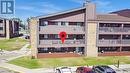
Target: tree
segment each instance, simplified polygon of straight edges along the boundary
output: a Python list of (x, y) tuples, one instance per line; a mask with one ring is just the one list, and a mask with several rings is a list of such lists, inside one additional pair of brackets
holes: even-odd
[(19, 27), (23, 28), (25, 30), (26, 27), (25, 26), (23, 23), (23, 21), (19, 18), (13, 18), (11, 19), (19, 22)]

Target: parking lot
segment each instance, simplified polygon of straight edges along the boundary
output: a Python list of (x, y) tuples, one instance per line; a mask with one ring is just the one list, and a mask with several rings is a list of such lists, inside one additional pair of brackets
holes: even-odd
[(127, 68), (123, 69), (116, 69), (115, 71), (118, 73), (130, 73), (130, 68)]
[[(121, 68), (117, 69), (118, 68), (114, 69), (116, 72), (117, 73), (130, 73), (130, 68)], [(64, 73), (68, 72), (66, 73), (76, 73), (76, 71), (77, 67), (69, 67), (71, 70), (71, 72), (69, 71), (67, 72), (67, 70), (64, 70), (63, 73)], [(92, 68), (91, 66), (90, 68)], [(57, 71), (56, 73), (58, 73)], [(64, 71), (65, 71), (65, 72), (64, 72)]]
[(0, 73), (18, 73), (20, 72), (15, 72), (4, 68), (0, 68)]

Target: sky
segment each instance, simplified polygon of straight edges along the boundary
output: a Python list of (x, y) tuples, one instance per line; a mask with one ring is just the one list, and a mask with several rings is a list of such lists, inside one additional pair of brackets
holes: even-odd
[[(70, 10), (70, 9), (82, 7), (84, 2), (86, 1), (84, 0), (15, 0), (15, 14), (13, 15), (0, 15), (0, 16), (5, 17), (17, 17), (23, 20), (23, 21), (27, 21), (25, 20), (29, 17), (33, 17), (37, 16), (50, 14), (52, 13), (61, 12), (66, 10)], [(91, 2), (96, 3), (97, 8), (97, 12), (100, 13), (108, 13), (114, 11), (125, 9), (130, 9), (130, 0), (91, 0)]]

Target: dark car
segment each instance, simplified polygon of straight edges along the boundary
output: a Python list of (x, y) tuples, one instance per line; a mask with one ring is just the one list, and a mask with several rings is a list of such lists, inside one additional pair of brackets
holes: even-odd
[(97, 73), (93, 71), (92, 68), (84, 67), (78, 67), (76, 71), (76, 73)]
[(104, 65), (100, 66), (95, 66), (93, 67), (93, 71), (95, 71), (97, 73), (117, 73), (113, 70), (115, 69), (112, 69), (112, 68), (108, 66), (102, 66)]

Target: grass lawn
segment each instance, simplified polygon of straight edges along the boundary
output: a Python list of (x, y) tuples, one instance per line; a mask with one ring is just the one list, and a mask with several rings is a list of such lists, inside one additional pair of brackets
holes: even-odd
[(16, 59), (9, 62), (9, 63), (14, 64), (19, 66), (23, 66), (23, 67), (32, 69), (45, 67), (49, 68), (61, 66), (79, 66), (90, 65), (88, 66), (93, 65), (109, 65), (117, 63), (118, 60), (120, 60), (120, 63), (123, 64), (130, 64), (130, 57), (94, 57), (90, 58), (84, 57), (66, 58), (51, 58), (37, 59), (32, 59), (29, 57), (23, 57)]
[(1, 39), (0, 42), (0, 49), (7, 50), (9, 51), (21, 49), (28, 41), (24, 39), (20, 38), (13, 38), (8, 40), (6, 39)]

